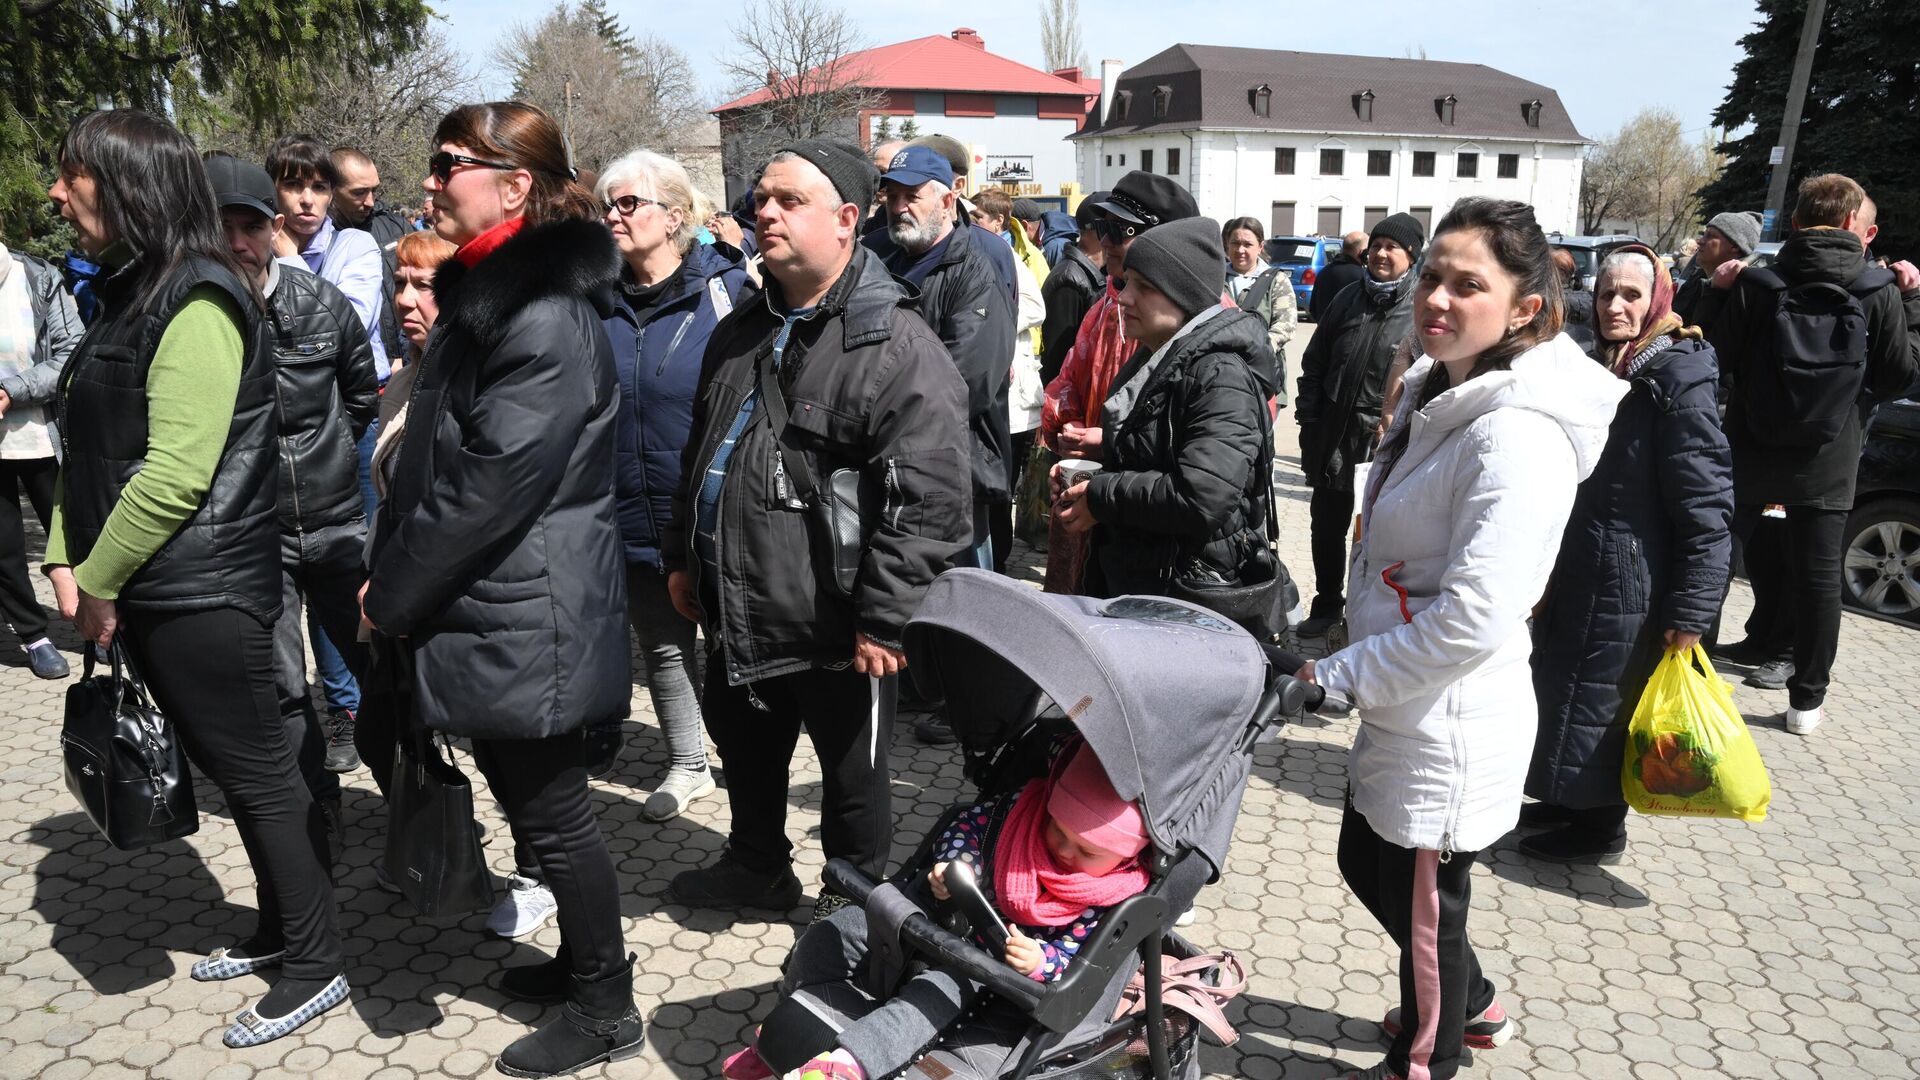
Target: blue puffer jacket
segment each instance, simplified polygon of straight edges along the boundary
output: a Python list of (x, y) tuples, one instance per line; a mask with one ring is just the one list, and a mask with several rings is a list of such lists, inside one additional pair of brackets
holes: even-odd
[(1717, 412), (1718, 365), (1711, 345), (1691, 339), (1673, 344), (1636, 372), (1613, 420), (1603, 455), (1593, 473), (1579, 486), (1546, 597), (1533, 620), (1532, 672), (1540, 719), (1526, 794), (1573, 809), (1621, 804), (1620, 776), (1628, 721), (1663, 652), (1666, 629), (1703, 633), (1712, 622), (1727, 589), (1731, 547), (1729, 527), (1733, 501), (1730, 455)]
[[(682, 452), (688, 438), (693, 405), (708, 339), (721, 318), (744, 300), (751, 287), (740, 255), (732, 248), (698, 243), (692, 248), (663, 301), (641, 323), (623, 293), (604, 324), (613, 351), (622, 397), (615, 437), (617, 509), (627, 564), (661, 568), (660, 537), (671, 513), (671, 499), (680, 479)], [(716, 308), (717, 296), (728, 298)]]

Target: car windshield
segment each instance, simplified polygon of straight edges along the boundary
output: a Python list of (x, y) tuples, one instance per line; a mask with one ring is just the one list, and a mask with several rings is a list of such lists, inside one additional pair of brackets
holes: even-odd
[(1316, 241), (1306, 240), (1273, 239), (1264, 246), (1267, 263), (1277, 265), (1312, 265), (1316, 246)]
[(1577, 272), (1584, 276), (1596, 275), (1599, 259), (1598, 253), (1594, 249), (1579, 247), (1563, 247), (1574, 259)]

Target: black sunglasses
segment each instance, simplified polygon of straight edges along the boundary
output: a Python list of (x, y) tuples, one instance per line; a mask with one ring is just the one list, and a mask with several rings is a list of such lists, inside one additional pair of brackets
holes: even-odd
[(1112, 217), (1103, 217), (1093, 221), (1090, 226), (1097, 236), (1106, 241), (1118, 243), (1133, 237), (1146, 230), (1148, 226), (1129, 223)]
[(456, 165), (470, 165), (506, 171), (511, 171), (520, 167), (510, 164), (480, 159), (440, 150), (429, 158), (429, 172), (443, 184), (449, 182)]
[(607, 201), (602, 204), (605, 211), (610, 212), (616, 212), (623, 217), (631, 216), (644, 206), (664, 206), (659, 201), (627, 194)]

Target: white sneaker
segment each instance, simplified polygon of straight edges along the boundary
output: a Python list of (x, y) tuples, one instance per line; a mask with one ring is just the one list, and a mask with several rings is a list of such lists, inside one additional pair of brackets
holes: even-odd
[(1174, 925), (1177, 927), (1184, 927), (1192, 925), (1196, 920), (1196, 909), (1189, 908), (1174, 919)]
[(1824, 720), (1824, 706), (1817, 706), (1809, 710), (1803, 710), (1788, 708), (1785, 714), (1785, 727), (1788, 732), (1803, 736), (1810, 734)]
[(671, 768), (661, 784), (646, 800), (642, 809), (643, 820), (656, 823), (668, 821), (678, 816), (692, 800), (711, 794), (716, 790), (716, 783), (709, 768), (703, 767), (697, 771)]
[(512, 873), (508, 879), (507, 893), (487, 917), (485, 928), (488, 932), (503, 938), (520, 938), (533, 933), (554, 917), (557, 911), (557, 903), (552, 892), (544, 884)]

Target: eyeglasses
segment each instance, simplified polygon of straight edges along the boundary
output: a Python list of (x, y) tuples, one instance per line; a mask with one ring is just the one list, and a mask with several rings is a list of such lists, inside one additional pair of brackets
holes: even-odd
[(617, 197), (602, 204), (605, 212), (610, 213), (617, 213), (622, 217), (630, 216), (645, 206), (665, 206), (659, 201), (640, 197), (629, 194)]
[(505, 171), (515, 170), (520, 166), (481, 159), (440, 150), (429, 158), (429, 173), (444, 185), (449, 182), (456, 165), (466, 165), (482, 167)]

